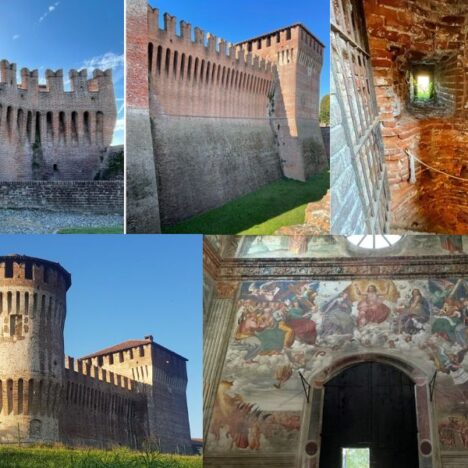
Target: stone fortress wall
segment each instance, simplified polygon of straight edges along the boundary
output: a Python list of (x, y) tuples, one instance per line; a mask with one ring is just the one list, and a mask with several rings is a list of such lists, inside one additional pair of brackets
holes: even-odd
[[(216, 207), (254, 190), (283, 176), (303, 180), (328, 165), (318, 122), (318, 100), (319, 78), (323, 57), (323, 45), (302, 25), (293, 25), (249, 41), (235, 45), (208, 33), (183, 21), (178, 32), (176, 18), (165, 13), (163, 29), (159, 25), (159, 10), (140, 0), (130, 0), (127, 9), (128, 79), (127, 100), (130, 110), (127, 137), (128, 151), (135, 151), (135, 156), (129, 155), (129, 183), (130, 189), (129, 230), (142, 231), (150, 218), (155, 230), (158, 223), (169, 225)], [(155, 178), (149, 176), (152, 163), (155, 168)], [(145, 217), (142, 212), (154, 212)], [(149, 117), (150, 125), (143, 123)]]
[(186, 398), (187, 375), (185, 358), (153, 342), (152, 337), (126, 342), (82, 359), (65, 358), (63, 332), (66, 314), (66, 293), (71, 284), (71, 275), (58, 264), (29, 257), (11, 255), (0, 258), (0, 421), (0, 443), (62, 442), (71, 445), (86, 445), (104, 447), (119, 445), (141, 448), (146, 441), (166, 452), (192, 453)]
[(116, 109), (111, 70), (104, 71), (95, 70), (90, 80), (86, 70), (79, 71), (71, 70), (69, 74), (71, 92), (64, 91), (64, 79), (62, 70), (55, 71), (47, 70), (45, 75), (46, 85), (39, 84), (38, 70), (31, 71), (26, 68), (21, 69), (21, 83), (17, 83), (17, 66), (3, 59), (0, 63), (0, 180), (5, 181), (57, 180), (92, 180), (98, 170), (107, 149), (110, 145), (116, 120)]

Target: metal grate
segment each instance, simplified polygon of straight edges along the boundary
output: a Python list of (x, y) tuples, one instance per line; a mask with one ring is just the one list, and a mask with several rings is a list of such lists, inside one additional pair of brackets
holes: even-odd
[(331, 23), (332, 66), (333, 78), (335, 82), (337, 98), (343, 118), (343, 125), (348, 146), (350, 148), (357, 187), (364, 211), (367, 234), (379, 234), (387, 232), (389, 227), (389, 214), (390, 194), (384, 157), (384, 149), (380, 126), (379, 113), (374, 89), (364, 16), (361, 0), (332, 0)]

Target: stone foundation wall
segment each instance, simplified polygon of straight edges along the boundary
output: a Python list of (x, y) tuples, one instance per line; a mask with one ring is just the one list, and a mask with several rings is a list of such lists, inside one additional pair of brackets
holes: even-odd
[(91, 181), (71, 182), (34, 181), (30, 182), (0, 182), (0, 209), (35, 209), (55, 211), (65, 211), (81, 213), (106, 214), (122, 214), (124, 203), (124, 189), (122, 181)]
[(274, 135), (267, 119), (250, 119), (187, 117), (161, 117), (152, 120), (153, 144), (155, 151), (156, 172), (162, 225), (172, 225), (198, 214), (217, 207), (233, 199), (251, 192), (271, 182), (280, 179), (282, 175), (279, 154)]

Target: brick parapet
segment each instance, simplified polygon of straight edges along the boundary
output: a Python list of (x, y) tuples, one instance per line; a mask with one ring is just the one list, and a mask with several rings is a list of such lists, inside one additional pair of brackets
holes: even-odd
[(247, 53), (233, 44), (203, 31), (199, 28), (194, 28), (194, 40), (192, 40), (192, 26), (184, 21), (180, 22), (180, 36), (176, 32), (176, 18), (168, 14), (164, 14), (164, 29), (159, 29), (159, 9), (148, 6), (148, 66), (150, 77), (150, 89), (157, 97), (156, 113), (165, 115), (216, 117), (248, 117), (268, 119), (269, 94), (272, 90), (277, 67), (270, 62), (251, 53)]
[(46, 85), (39, 84), (39, 76), (37, 70), (31, 71), (25, 67), (21, 71), (21, 83), (17, 83), (16, 65), (2, 59), (0, 68), (0, 180), (12, 181), (23, 180), (89, 180), (93, 178), (98, 169), (104, 152), (111, 143), (116, 120), (116, 108), (111, 70), (94, 70), (92, 78), (88, 80), (88, 70), (70, 70), (69, 77), (71, 91), (64, 91), (64, 79), (62, 70), (55, 71), (47, 70), (45, 75)]

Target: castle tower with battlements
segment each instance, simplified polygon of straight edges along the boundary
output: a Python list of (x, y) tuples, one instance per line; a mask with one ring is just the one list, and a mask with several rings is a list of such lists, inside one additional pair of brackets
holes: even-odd
[(78, 359), (64, 355), (64, 326), (66, 314), (66, 294), (71, 284), (71, 275), (57, 263), (19, 255), (0, 256), (0, 443), (62, 442), (68, 445), (85, 445), (106, 448), (121, 445), (139, 449), (148, 443), (164, 452), (192, 453), (186, 396), (187, 376), (186, 359), (154, 342), (152, 336), (141, 340), (131, 340)]
[(292, 179), (303, 180), (324, 167), (320, 130), (318, 118), (320, 101), (320, 74), (323, 62), (324, 45), (302, 24), (296, 24), (237, 44), (238, 49), (262, 58), (273, 65), (277, 71), (277, 84), (274, 90), (275, 109), (270, 116), (273, 122), (280, 145), (279, 145), (284, 175)]
[(90, 80), (87, 71), (69, 71), (70, 91), (64, 91), (64, 78), (62, 70), (55, 71), (47, 70), (45, 74), (46, 85), (39, 84), (38, 70), (20, 69), (21, 82), (17, 83), (17, 66), (3, 59), (0, 63), (0, 180), (7, 181), (52, 180), (92, 180), (99, 168), (107, 149), (111, 143), (116, 120), (116, 109), (111, 70), (104, 71), (95, 70)]
[(66, 314), (66, 293), (71, 284), (71, 275), (59, 265), (48, 261), (17, 255), (0, 257), (0, 406), (0, 441), (18, 441), (18, 432), (21, 438), (27, 441), (43, 440), (48, 441), (59, 441), (59, 421), (62, 404), (62, 390), (64, 382), (64, 349), (63, 330)]
[(128, 232), (157, 232), (161, 225), (169, 226), (222, 205), (229, 201), (253, 191), (284, 176), (303, 181), (328, 165), (318, 121), (319, 105), (319, 77), (323, 60), (323, 44), (299, 23), (236, 45), (182, 21), (177, 27), (177, 19), (166, 12), (163, 16), (163, 27), (160, 27), (160, 10), (148, 5), (146, 0), (127, 0), (127, 122)]

